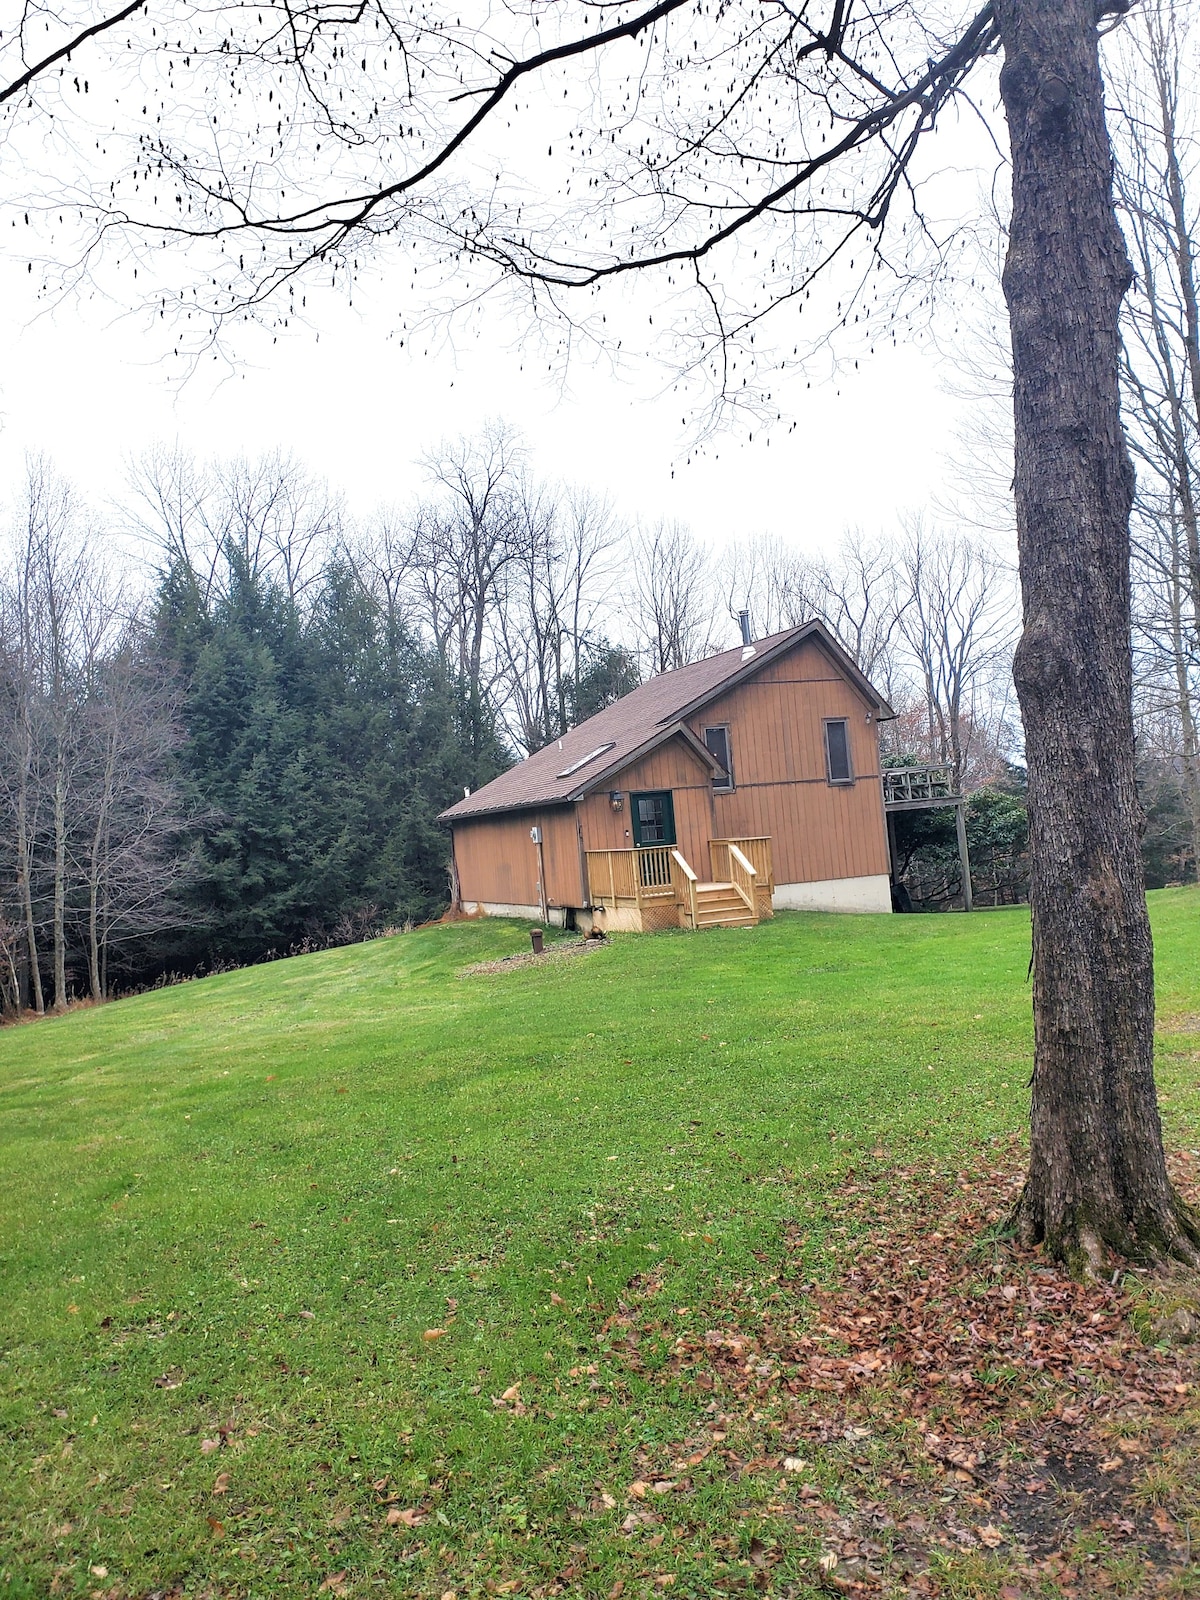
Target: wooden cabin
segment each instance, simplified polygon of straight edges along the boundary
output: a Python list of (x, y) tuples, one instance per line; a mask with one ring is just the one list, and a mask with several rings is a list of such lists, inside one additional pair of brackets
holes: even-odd
[(878, 723), (895, 715), (828, 630), (815, 621), (655, 677), (442, 813), (452, 832), (459, 902), (467, 913), (522, 917), (587, 929), (648, 931), (672, 927), (751, 924), (781, 908), (883, 913), (891, 909), (888, 840), (880, 773)]

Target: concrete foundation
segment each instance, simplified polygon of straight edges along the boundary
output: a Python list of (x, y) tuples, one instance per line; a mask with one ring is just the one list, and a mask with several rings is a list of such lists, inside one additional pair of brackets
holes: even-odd
[(890, 881), (887, 874), (860, 877), (776, 885), (772, 900), (775, 910), (811, 910), (848, 913), (878, 913), (891, 911)]
[(462, 910), (469, 915), (481, 915), (526, 920), (539, 925), (547, 925), (561, 928), (566, 926), (567, 913), (563, 908), (550, 907), (544, 920), (539, 906), (494, 903), (473, 901), (462, 901)]

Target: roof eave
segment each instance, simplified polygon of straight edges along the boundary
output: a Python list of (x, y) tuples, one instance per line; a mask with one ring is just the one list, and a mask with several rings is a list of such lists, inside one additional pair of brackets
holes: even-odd
[(882, 713), (878, 720), (893, 720), (897, 714), (873, 686), (829, 629), (817, 618), (798, 626), (769, 649), (745, 659), (740, 667), (714, 687), (696, 698), (676, 714), (681, 718), (688, 717), (737, 686), (763, 667), (775, 661), (810, 637), (823, 648), (869, 703)]
[(557, 796), (549, 798), (539, 798), (515, 801), (459, 812), (457, 808), (460, 802), (438, 814), (437, 821), (451, 824), (514, 812), (536, 810), (573, 804), (573, 796)]

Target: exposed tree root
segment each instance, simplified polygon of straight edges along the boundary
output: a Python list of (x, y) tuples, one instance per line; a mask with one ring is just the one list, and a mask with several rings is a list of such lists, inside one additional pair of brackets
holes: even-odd
[(1176, 1271), (1181, 1266), (1200, 1274), (1200, 1214), (1171, 1188), (1166, 1203), (1135, 1218), (1117, 1216), (1100, 1221), (1056, 1206), (1053, 1214), (1032, 1178), (1028, 1178), (1013, 1208), (1008, 1226), (1025, 1249), (1041, 1247), (1049, 1257), (1063, 1264), (1076, 1280), (1100, 1282), (1110, 1279), (1125, 1263), (1159, 1272)]

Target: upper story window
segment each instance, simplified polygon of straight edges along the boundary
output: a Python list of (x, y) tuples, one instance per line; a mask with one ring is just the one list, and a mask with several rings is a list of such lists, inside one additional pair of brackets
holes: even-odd
[(853, 782), (848, 729), (848, 721), (844, 719), (827, 719), (824, 724), (828, 782), (833, 783), (848, 783)]
[(728, 791), (734, 788), (730, 733), (728, 725), (717, 725), (704, 728), (704, 742), (710, 752), (721, 764), (724, 769), (723, 773), (714, 775), (712, 780), (714, 791)]

